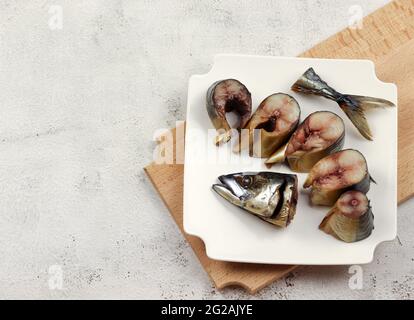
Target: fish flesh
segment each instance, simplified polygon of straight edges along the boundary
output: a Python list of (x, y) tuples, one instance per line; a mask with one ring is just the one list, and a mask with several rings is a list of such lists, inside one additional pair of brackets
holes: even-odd
[(248, 137), (241, 135), (241, 142), (235, 146), (234, 152), (238, 152), (248, 146), (250, 156), (262, 158), (267, 158), (278, 148), (287, 141), (298, 125), (300, 117), (300, 108), (298, 103), (292, 96), (282, 93), (277, 93), (269, 96), (263, 100), (252, 116), (250, 120), (244, 128), (248, 130)]
[(369, 191), (371, 181), (373, 181), (369, 173), (367, 163), (365, 158), (359, 151), (351, 149), (346, 149), (327, 156), (316, 163), (309, 173), (304, 184), (304, 188), (311, 188), (310, 197), (310, 204), (332, 206), (341, 194), (349, 190), (356, 190), (365, 193)]
[(233, 112), (237, 114), (239, 118), (239, 123), (236, 129), (240, 129), (244, 127), (250, 119), (252, 110), (252, 103), (251, 94), (246, 87), (240, 81), (233, 79), (228, 79), (214, 82), (208, 89), (206, 97), (206, 105), (208, 114), (215, 128), (218, 132), (215, 142), (216, 145), (228, 142), (231, 138), (232, 134), (230, 125), (226, 118), (226, 113)]
[(341, 94), (331, 87), (316, 74), (313, 68), (309, 68), (291, 87), (292, 91), (308, 94), (318, 95), (337, 102), (340, 107), (345, 113), (363, 137), (369, 140), (373, 140), (373, 136), (364, 113), (366, 110), (384, 107), (391, 107), (395, 106), (393, 103), (387, 100), (373, 97), (353, 95)]
[(309, 172), (314, 165), (321, 159), (342, 149), (345, 138), (345, 128), (343, 120), (337, 114), (327, 111), (318, 111), (309, 115), (299, 126), (289, 140), (287, 144), (275, 152), (265, 163), (269, 165), (286, 161), (291, 169), (296, 172)]
[(293, 174), (287, 174), (272, 172), (247, 172), (243, 173), (237, 173), (224, 175), (217, 177), (221, 184), (214, 184), (212, 187), (215, 192), (232, 204), (243, 209), (267, 222), (279, 227), (286, 227), (291, 221), (295, 214), (298, 197), (297, 176)]
[(374, 228), (374, 216), (371, 209), (370, 203), (367, 197), (364, 193), (357, 191), (348, 191), (340, 196), (332, 209), (328, 213), (321, 223), (319, 229), (333, 236), (338, 239), (348, 243), (363, 240), (370, 236)]

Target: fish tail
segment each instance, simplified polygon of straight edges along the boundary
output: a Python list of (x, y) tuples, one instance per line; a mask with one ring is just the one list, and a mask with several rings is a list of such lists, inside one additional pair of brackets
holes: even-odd
[(346, 114), (351, 121), (358, 130), (362, 136), (369, 140), (373, 140), (373, 136), (365, 115), (365, 111), (367, 110), (379, 108), (393, 107), (395, 105), (393, 103), (387, 100), (383, 99), (364, 96), (348, 95), (342, 95), (336, 100), (341, 108)]
[(395, 105), (391, 102), (387, 100), (379, 98), (375, 98), (366, 96), (350, 95), (348, 95), (349, 98), (357, 102), (358, 104), (364, 111), (377, 108), (395, 107)]
[(365, 115), (364, 110), (362, 106), (361, 100), (356, 100), (353, 96), (345, 95), (341, 95), (336, 101), (363, 137), (369, 140), (373, 141), (373, 136)]
[(332, 100), (335, 100), (341, 95), (337, 92), (324, 81), (320, 77), (314, 70), (313, 68), (309, 68), (291, 87), (291, 90), (301, 93), (309, 94), (313, 94), (325, 97)]

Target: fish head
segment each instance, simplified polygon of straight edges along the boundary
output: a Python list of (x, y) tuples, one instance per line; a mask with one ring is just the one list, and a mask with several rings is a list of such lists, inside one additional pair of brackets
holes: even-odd
[(248, 172), (244, 173), (237, 173), (219, 176), (218, 178), (221, 184), (214, 184), (212, 189), (229, 202), (258, 216), (266, 218), (271, 217), (275, 211), (281, 198), (280, 190), (286, 181), (279, 175), (269, 172), (251, 173)]

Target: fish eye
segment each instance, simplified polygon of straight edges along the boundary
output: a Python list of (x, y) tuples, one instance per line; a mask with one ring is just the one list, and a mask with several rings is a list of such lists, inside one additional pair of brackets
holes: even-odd
[(252, 178), (249, 176), (244, 176), (242, 179), (242, 185), (243, 187), (247, 187), (250, 186), (251, 182), (252, 182)]

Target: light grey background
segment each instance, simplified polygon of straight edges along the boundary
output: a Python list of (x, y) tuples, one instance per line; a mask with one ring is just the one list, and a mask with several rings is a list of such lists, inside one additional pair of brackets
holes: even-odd
[[(213, 286), (141, 169), (152, 160), (153, 134), (157, 129), (171, 127), (185, 116), (187, 82), (190, 75), (209, 71), (215, 52), (294, 56), (347, 26), (352, 15), (349, 11), (350, 5), (360, 5), (365, 16), (389, 1), (300, 1), (192, 1), (188, 0), (160, 1), (1, 1), (0, 8), (0, 298), (250, 298), (241, 289), (228, 289), (218, 292)], [(348, 267), (303, 267), (282, 280), (261, 291), (255, 298), (285, 299), (306, 298), (412, 298), (414, 283), (413, 199), (399, 208), (399, 239), (379, 246), (373, 263), (364, 267), (364, 289), (350, 291)], [(63, 10), (63, 29), (53, 30), (49, 27), (50, 5), (61, 5)], [(56, 275), (54, 264), (64, 272), (62, 290), (51, 290), (49, 285)]]

